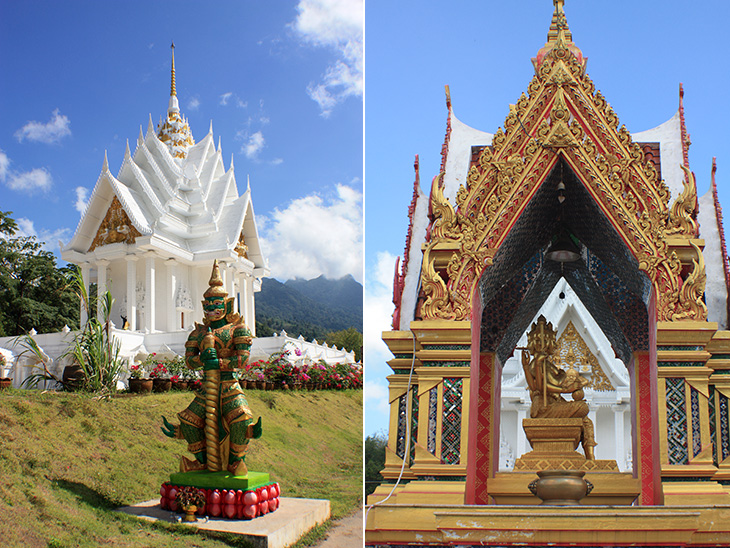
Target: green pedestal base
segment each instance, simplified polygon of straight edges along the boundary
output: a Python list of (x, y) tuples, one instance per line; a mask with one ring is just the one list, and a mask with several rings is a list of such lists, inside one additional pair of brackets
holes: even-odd
[(268, 473), (249, 471), (245, 476), (235, 476), (227, 472), (210, 472), (206, 470), (174, 473), (170, 477), (170, 483), (174, 485), (187, 486), (193, 486), (201, 489), (238, 490), (254, 490), (259, 487), (270, 483), (270, 478)]

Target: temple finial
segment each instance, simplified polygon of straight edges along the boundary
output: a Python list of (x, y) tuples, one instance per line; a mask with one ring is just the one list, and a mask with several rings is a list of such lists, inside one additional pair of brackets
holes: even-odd
[(175, 59), (174, 54), (175, 46), (173, 41), (171, 45), (172, 56), (171, 73), (171, 91), (170, 96), (176, 96), (176, 92), (175, 71)]
[(568, 26), (567, 19), (564, 10), (564, 0), (552, 0), (555, 8), (547, 38), (548, 43), (557, 41), (559, 34), (563, 34), (564, 41), (572, 42), (572, 34)]

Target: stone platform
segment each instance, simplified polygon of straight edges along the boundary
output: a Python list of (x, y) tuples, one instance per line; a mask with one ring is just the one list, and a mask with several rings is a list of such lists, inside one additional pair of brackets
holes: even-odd
[[(291, 545), (313, 527), (326, 521), (330, 516), (330, 505), (329, 500), (292, 498), (282, 497), (279, 509), (275, 512), (249, 520), (211, 519), (199, 519), (196, 523), (184, 524), (203, 530), (216, 531), (240, 535), (251, 541), (255, 548), (284, 548)], [(131, 506), (119, 508), (118, 511), (150, 521), (161, 521), (169, 523), (177, 523), (181, 516), (173, 512), (161, 509), (158, 498)]]

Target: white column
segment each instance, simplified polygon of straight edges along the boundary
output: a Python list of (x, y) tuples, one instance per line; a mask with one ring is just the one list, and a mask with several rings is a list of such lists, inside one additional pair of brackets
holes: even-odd
[[(82, 282), (87, 296), (89, 291), (90, 267), (90, 263), (85, 262), (80, 265), (81, 269)], [(80, 328), (82, 329), (86, 324), (88, 320), (88, 312), (85, 307), (83, 302), (80, 302)]]
[(103, 296), (107, 289), (107, 267), (110, 261), (101, 259), (97, 261), (97, 318), (101, 323), (103, 320)]
[(523, 420), (527, 418), (527, 411), (528, 407), (523, 404), (517, 404), (517, 413), (518, 417), (517, 422), (517, 433), (516, 437), (517, 441), (515, 459), (519, 458), (527, 452), (527, 441), (523, 426)]
[(127, 313), (130, 331), (136, 331), (137, 327), (137, 315), (136, 288), (137, 272), (136, 268), (138, 257), (135, 255), (126, 255), (125, 259), (127, 262), (126, 289), (127, 307)]
[(177, 286), (177, 261), (174, 259), (169, 259), (165, 262), (167, 269), (167, 287), (166, 291), (167, 295), (167, 300), (166, 304), (167, 310), (167, 324), (166, 331), (174, 331), (178, 329), (176, 320), (175, 297)]
[(249, 293), (247, 280), (248, 278), (246, 274), (241, 274), (239, 281), (240, 301), (239, 305), (240, 307), (240, 313), (244, 320), (244, 321), (248, 327), (250, 322), (249, 319), (248, 298)]
[(236, 276), (235, 283), (235, 311), (239, 313), (245, 322), (245, 318), (243, 315), (243, 309), (241, 304), (241, 300), (243, 289), (242, 279), (242, 275), (239, 271)]
[(248, 287), (247, 289), (250, 296), (249, 303), (250, 307), (249, 310), (250, 310), (247, 324), (253, 336), (257, 335), (256, 334), (255, 315), (254, 296), (253, 285), (254, 281), (253, 278), (249, 278), (246, 282)]
[(614, 413), (615, 429), (615, 442), (616, 458), (620, 471), (625, 472), (626, 456), (624, 438), (624, 412), (626, 406), (620, 404), (610, 407)]
[(145, 331), (149, 333), (154, 332), (156, 327), (155, 314), (155, 306), (156, 302), (155, 291), (155, 253), (151, 251), (145, 254), (146, 264), (146, 280), (145, 297), (146, 301), (145, 318)]

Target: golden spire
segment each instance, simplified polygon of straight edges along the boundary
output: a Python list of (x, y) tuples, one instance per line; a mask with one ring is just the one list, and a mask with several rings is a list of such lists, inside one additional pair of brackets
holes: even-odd
[(557, 41), (559, 35), (562, 31), (564, 40), (572, 43), (572, 34), (568, 26), (567, 19), (564, 10), (564, 0), (552, 0), (555, 7), (547, 39), (548, 43)]
[(219, 266), (216, 259), (214, 261), (211, 276), (209, 282), (209, 288), (204, 294), (204, 298), (218, 297), (227, 298), (227, 292), (223, 288), (223, 281), (221, 277)]
[(171, 91), (170, 96), (176, 96), (175, 70), (175, 59), (174, 54), (175, 46), (173, 41), (171, 45), (172, 54), (171, 77)]

